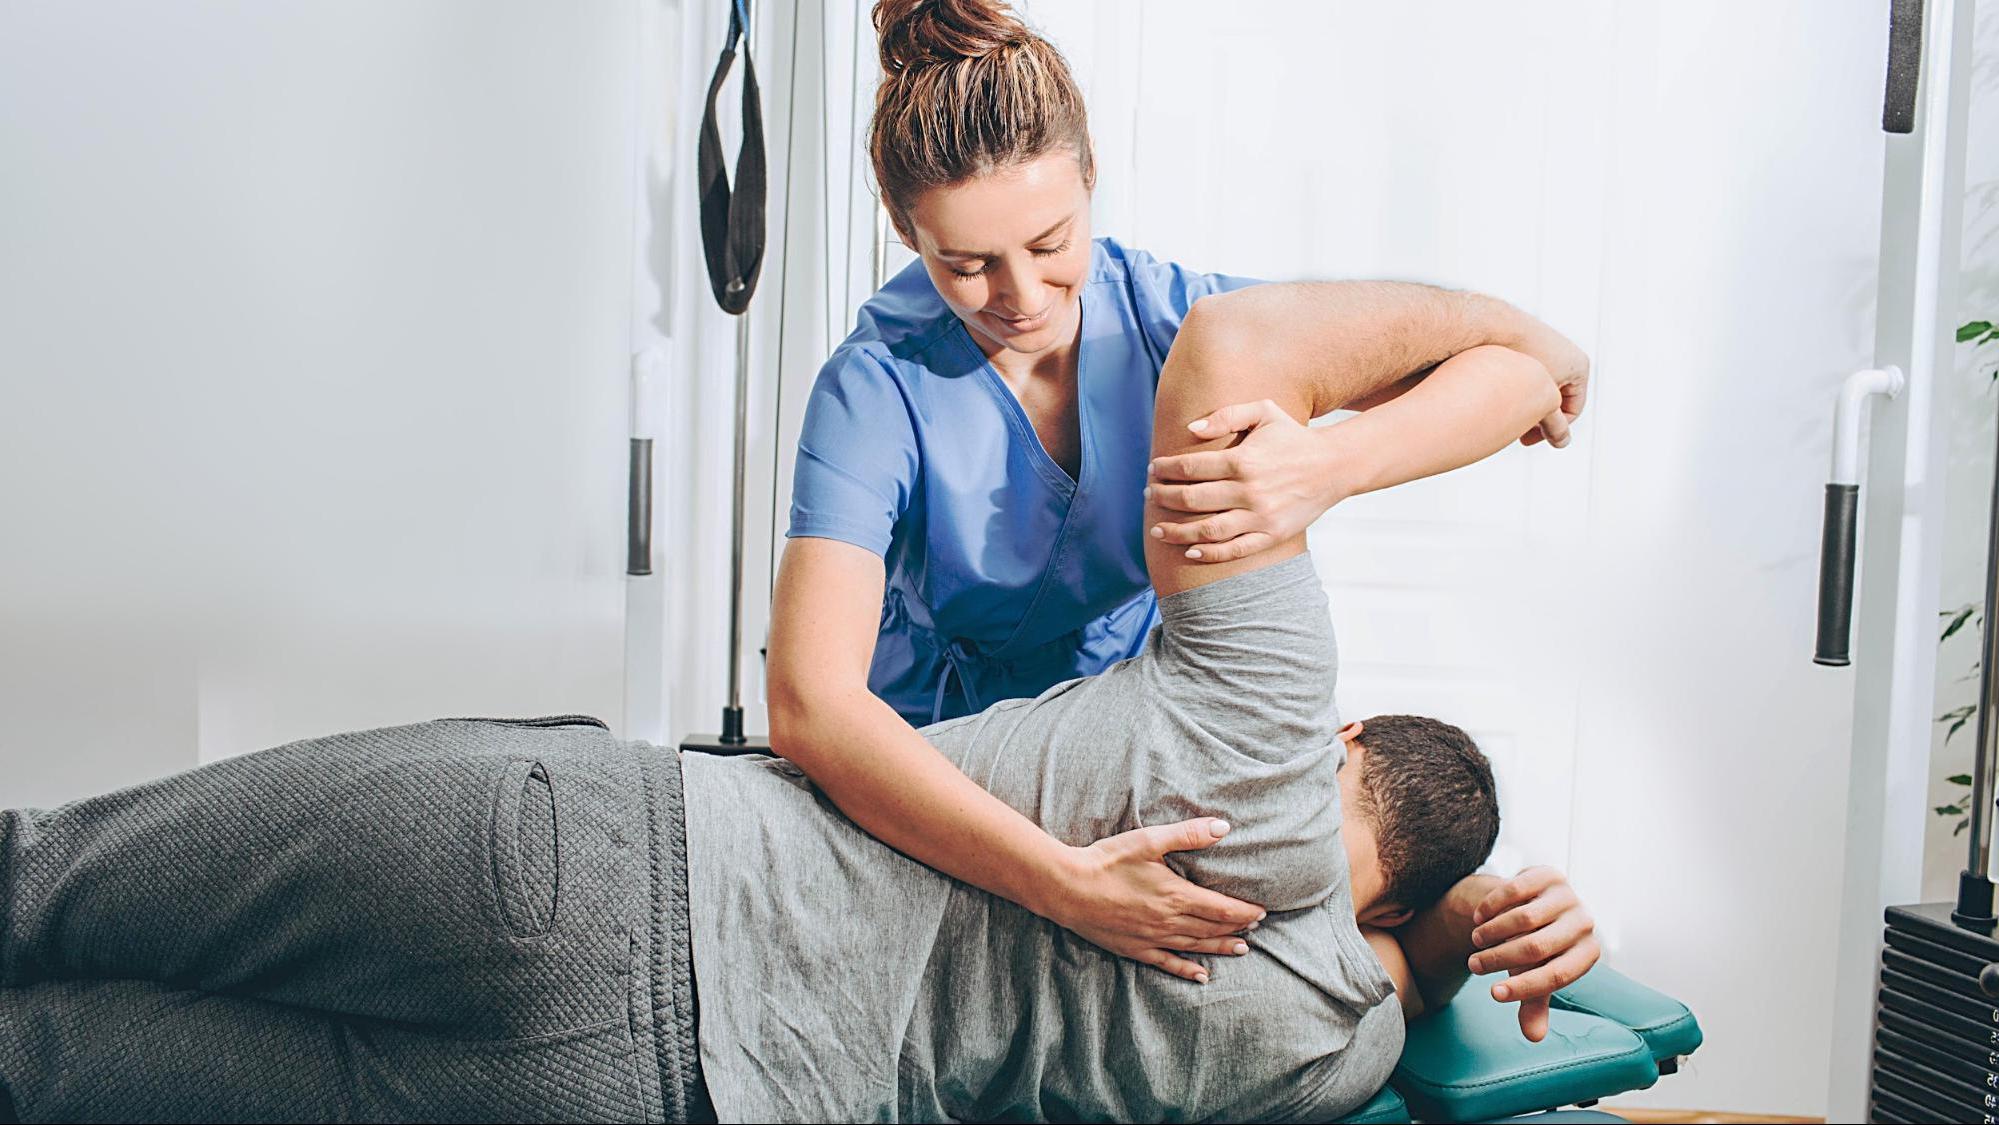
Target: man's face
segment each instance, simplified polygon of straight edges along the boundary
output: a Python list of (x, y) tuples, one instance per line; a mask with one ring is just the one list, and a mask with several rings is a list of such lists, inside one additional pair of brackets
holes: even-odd
[(1075, 340), (1082, 287), (1087, 282), (1091, 261), (1089, 195), (1074, 154), (1062, 151), (922, 193), (910, 211), (911, 230), (900, 232), (921, 257), (939, 295), (966, 324), (988, 356), (1005, 350), (1030, 358)]

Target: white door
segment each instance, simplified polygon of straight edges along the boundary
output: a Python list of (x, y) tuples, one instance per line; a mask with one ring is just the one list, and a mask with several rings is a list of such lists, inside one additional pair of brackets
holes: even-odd
[(626, 384), (632, 268), (633, 4), (325, 2), (128, 4), (88, 2), (0, 7), (0, 716), (0, 805), (43, 804), (301, 736), (450, 715), (586, 711), (616, 722), (621, 708)]

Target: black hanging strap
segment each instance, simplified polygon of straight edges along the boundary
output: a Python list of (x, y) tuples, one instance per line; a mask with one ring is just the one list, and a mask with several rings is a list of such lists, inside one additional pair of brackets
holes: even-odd
[(725, 159), (715, 111), (718, 96), (733, 62), (738, 38), (745, 39), (744, 6), (732, 2), (728, 36), (709, 87), (700, 132), (697, 163), (702, 241), (707, 270), (715, 298), (726, 313), (739, 314), (746, 310), (757, 282), (765, 246), (766, 164), (759, 90), (749, 50), (743, 51), (742, 136), (733, 189), (725, 173)]

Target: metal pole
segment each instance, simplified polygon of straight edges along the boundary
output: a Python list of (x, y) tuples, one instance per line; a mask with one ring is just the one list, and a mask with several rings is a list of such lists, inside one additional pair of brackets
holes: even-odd
[(1991, 545), (1988, 553), (1987, 592), (1983, 616), (1980, 705), (1972, 790), (1969, 802), (1969, 852), (1966, 868), (1961, 874), (1955, 917), (1961, 922), (1989, 925), (1993, 922), (1993, 887), (1987, 876), (1990, 862), (1994, 792), (1993, 788), (1995, 753), (1999, 753), (1999, 673), (1994, 672), (1999, 663), (1999, 588), (1999, 475), (1995, 475), (1992, 506)]
[[(743, 624), (743, 588), (746, 500), (746, 473), (750, 339), (748, 308), (737, 316), (736, 343), (735, 414), (733, 460), (731, 569), (730, 582), (730, 629), (727, 676), (727, 700), (722, 721), (721, 742), (744, 743), (741, 679), (741, 659)], [(752, 49), (754, 20), (743, 18), (743, 52), (747, 68)]]
[(746, 497), (746, 470), (750, 339), (748, 309), (737, 317), (732, 513), (732, 537), (727, 705), (724, 713), (723, 738), (740, 742), (742, 736), (741, 661), (743, 622), (742, 594), (743, 588)]

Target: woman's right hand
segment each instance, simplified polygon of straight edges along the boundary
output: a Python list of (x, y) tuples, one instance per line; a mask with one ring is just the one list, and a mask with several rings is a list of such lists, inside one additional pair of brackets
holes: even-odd
[(1204, 985), (1209, 977), (1205, 967), (1182, 954), (1242, 955), (1249, 951), (1244, 935), (1266, 915), (1261, 907), (1201, 887), (1181, 877), (1163, 861), (1169, 853), (1203, 849), (1217, 843), (1230, 829), (1226, 821), (1205, 816), (1173, 824), (1138, 828), (1067, 851), (1063, 876), (1047, 889), (1035, 911), (1106, 950)]

